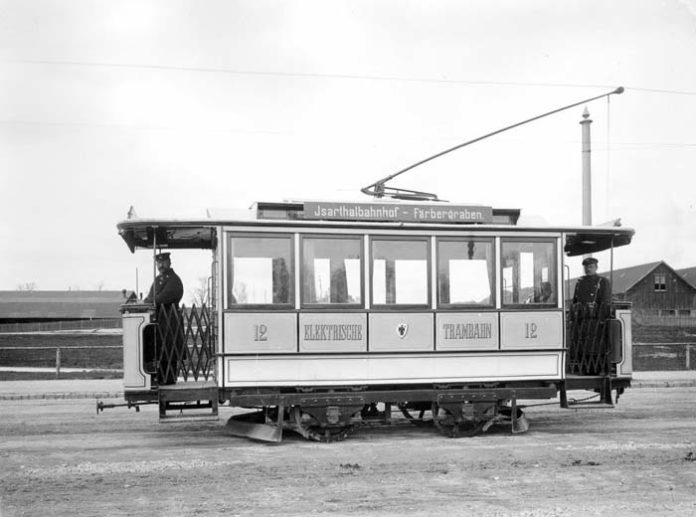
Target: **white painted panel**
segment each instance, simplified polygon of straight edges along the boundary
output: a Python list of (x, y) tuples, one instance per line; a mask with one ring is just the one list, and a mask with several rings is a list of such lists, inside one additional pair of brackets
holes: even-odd
[(368, 255), (363, 259), (363, 284), (364, 300), (365, 308), (368, 309), (370, 308), (370, 281), (371, 277), (370, 272), (370, 264), (371, 260), (368, 259), (369, 253), (366, 251), (370, 249), (370, 239), (369, 235), (364, 235), (363, 248)]
[(297, 318), (296, 313), (262, 312), (224, 313), (224, 353), (285, 353), (297, 351)]
[(496, 262), (495, 271), (497, 272), (495, 275), (496, 289), (495, 293), (496, 308), (499, 309), (502, 307), (502, 275), (501, 252), (501, 241), (500, 237), (495, 237), (495, 264)]
[(454, 313), (436, 313), (436, 346), (438, 350), (498, 350), (498, 314), (493, 312), (479, 313), (460, 312)]
[[(299, 310), (301, 306), (301, 279), (300, 270), (299, 267), (294, 276), (295, 300), (294, 299), (295, 308)], [(294, 264), (301, 264), (300, 241), (300, 234), (295, 232), (294, 237), (294, 251), (293, 249), (294, 257)]]
[(616, 317), (621, 321), (622, 327), (622, 336), (623, 358), (622, 362), (617, 365), (617, 373), (620, 375), (632, 375), (633, 368), (632, 359), (632, 329), (631, 310), (616, 310)]
[(227, 357), (226, 386), (279, 386), (414, 383), (449, 382), (484, 382), (502, 380), (523, 380), (532, 379), (545, 380), (560, 379), (562, 374), (562, 352), (514, 353), (504, 354), (499, 352), (484, 354), (412, 354), (341, 356), (289, 356), (276, 358), (268, 356), (246, 357)]
[(552, 348), (563, 348), (563, 311), (530, 312), (518, 312), (500, 313), (501, 325), (501, 349), (509, 349)]
[(369, 351), (429, 351), (434, 349), (434, 315), (430, 313), (369, 313)]
[(430, 280), (432, 288), (430, 290), (430, 306), (434, 311), (437, 307), (437, 268), (437, 244), (435, 236), (431, 236), (430, 241), (430, 262), (431, 266), (430, 270), (431, 276)]
[(363, 313), (301, 313), (300, 318), (300, 352), (359, 352), (367, 350), (367, 315)]
[(150, 375), (145, 373), (143, 361), (143, 348), (144, 344), (143, 339), (143, 332), (150, 319), (149, 313), (128, 313), (123, 315), (122, 319), (123, 331), (123, 359), (124, 377), (123, 384), (125, 390), (137, 388), (138, 389), (150, 389)]

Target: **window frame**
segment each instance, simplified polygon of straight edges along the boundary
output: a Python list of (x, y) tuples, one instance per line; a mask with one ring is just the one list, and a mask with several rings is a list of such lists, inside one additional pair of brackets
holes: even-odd
[[(346, 234), (342, 235), (336, 234), (312, 233), (300, 234), (299, 245), (299, 269), (300, 309), (305, 310), (337, 311), (348, 310), (360, 310), (365, 308), (365, 253), (364, 234)], [(304, 242), (306, 238), (311, 239), (357, 240), (360, 245), (360, 293), (361, 299), (360, 303), (308, 303), (304, 301)]]
[[(226, 287), (224, 291), (225, 295), (225, 307), (223, 312), (256, 311), (286, 311), (295, 309), (295, 282), (296, 278), (295, 255), (295, 233), (266, 232), (245, 232), (235, 231), (226, 233), (224, 265), (226, 269), (225, 276)], [(288, 240), (290, 248), (290, 263), (288, 268), (289, 276), (289, 291), (288, 296), (289, 300), (287, 303), (277, 304), (272, 303), (234, 304), (231, 303), (231, 297), (233, 285), (231, 276), (232, 272), (233, 246), (232, 241), (236, 238), (252, 238), (269, 239)]]
[[(654, 273), (653, 282), (654, 292), (667, 292), (667, 277), (666, 273)], [(663, 281), (660, 283), (658, 283), (658, 277)]]
[[(369, 235), (369, 286), (370, 308), (376, 312), (393, 312), (403, 310), (409, 310), (418, 309), (424, 311), (432, 311), (432, 260), (431, 237), (426, 235)], [(424, 303), (394, 304), (376, 304), (374, 301), (374, 241), (425, 242), (426, 246), (425, 252), (426, 264), (426, 300)]]
[[(436, 294), (436, 306), (438, 310), (446, 311), (469, 310), (477, 310), (481, 311), (496, 310), (498, 298), (497, 285), (497, 262), (496, 237), (492, 236), (472, 236), (471, 237), (463, 236), (437, 236), (435, 243), (435, 259), (436, 257), (435, 272), (436, 284), (435, 288)], [(440, 242), (448, 242), (467, 243), (471, 241), (489, 243), (491, 247), (492, 277), (488, 281), (492, 281), (490, 297), (491, 301), (487, 304), (442, 303), (440, 301), (440, 281), (439, 276), (440, 272), (439, 268), (440, 264)]]
[[(536, 310), (543, 309), (557, 309), (561, 301), (562, 293), (558, 288), (559, 278), (562, 278), (562, 264), (558, 257), (559, 245), (557, 238), (553, 237), (512, 237), (500, 236), (500, 266), (498, 272), (500, 276), (500, 306), (501, 310), (516, 309)], [(504, 247), (505, 243), (542, 244), (553, 244), (552, 256), (555, 264), (554, 276), (554, 280), (551, 284), (556, 293), (556, 301), (549, 303), (506, 303), (504, 293), (503, 271), (504, 267)]]

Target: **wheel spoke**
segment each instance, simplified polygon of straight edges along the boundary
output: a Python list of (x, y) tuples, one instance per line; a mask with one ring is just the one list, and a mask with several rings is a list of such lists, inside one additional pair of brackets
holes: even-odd
[(428, 426), (433, 425), (433, 420), (424, 420), (425, 409), (420, 410), (417, 417), (413, 415), (406, 404), (399, 404), (398, 407), (403, 415), (408, 421), (414, 425), (419, 426)]
[(293, 411), (296, 430), (306, 439), (319, 442), (328, 443), (342, 441), (348, 438), (354, 429), (354, 425), (336, 426), (326, 426), (322, 427), (312, 416), (307, 413), (302, 411), (300, 407), (294, 406)]

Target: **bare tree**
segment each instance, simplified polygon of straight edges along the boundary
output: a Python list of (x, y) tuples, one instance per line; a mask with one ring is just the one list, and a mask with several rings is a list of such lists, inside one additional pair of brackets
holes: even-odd
[(36, 290), (37, 284), (36, 286), (36, 282), (26, 282), (21, 284), (17, 285), (17, 290), (20, 291), (24, 291), (31, 292), (35, 290)]
[(103, 280), (98, 282), (97, 282), (96, 286), (96, 290), (98, 291), (102, 291), (104, 287), (105, 283)]
[(191, 297), (192, 303), (199, 307), (203, 305), (203, 304), (208, 305), (210, 304), (210, 297), (209, 286), (207, 277), (199, 277), (197, 286), (193, 288), (193, 293)]

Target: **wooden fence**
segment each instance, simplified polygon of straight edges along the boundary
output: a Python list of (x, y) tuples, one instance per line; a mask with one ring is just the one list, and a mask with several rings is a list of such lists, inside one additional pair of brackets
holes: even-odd
[(76, 320), (47, 322), (11, 323), (0, 324), (0, 333), (48, 332), (72, 330), (112, 329), (118, 329), (122, 328), (122, 322), (121, 318), (110, 318), (108, 319)]

